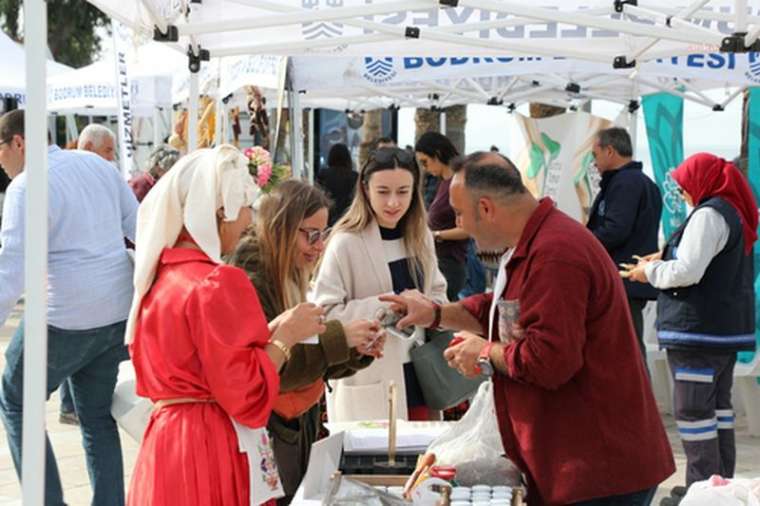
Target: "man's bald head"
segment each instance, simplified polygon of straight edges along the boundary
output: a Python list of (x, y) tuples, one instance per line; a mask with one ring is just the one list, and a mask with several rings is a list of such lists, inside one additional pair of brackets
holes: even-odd
[(478, 152), (455, 160), (452, 166), (456, 179), (452, 184), (462, 182), (467, 190), (476, 199), (484, 195), (503, 201), (507, 200), (514, 196), (526, 194), (527, 190), (522, 181), (521, 174), (509, 158), (494, 152)]

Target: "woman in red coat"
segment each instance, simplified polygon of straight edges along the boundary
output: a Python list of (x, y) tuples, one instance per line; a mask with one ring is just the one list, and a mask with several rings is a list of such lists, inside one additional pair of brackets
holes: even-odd
[(135, 295), (126, 333), (137, 377), (137, 393), (154, 401), (155, 407), (141, 445), (130, 488), (128, 504), (136, 506), (178, 505), (239, 506), (266, 503), (281, 494), (281, 487), (265, 427), (279, 389), (278, 371), (289, 357), (289, 348), (308, 336), (325, 331), (321, 309), (304, 303), (267, 324), (255, 291), (243, 270), (221, 263), (221, 256), (232, 251), (245, 227), (250, 224), (255, 187), (244, 156), (229, 145), (210, 150), (199, 150), (184, 158), (152, 190), (139, 209), (135, 274)]

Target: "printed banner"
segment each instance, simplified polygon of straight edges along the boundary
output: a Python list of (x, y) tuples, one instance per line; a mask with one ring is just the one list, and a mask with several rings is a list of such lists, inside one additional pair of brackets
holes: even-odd
[(583, 223), (587, 223), (590, 207), (599, 189), (600, 176), (595, 166), (591, 150), (597, 131), (612, 126), (611, 121), (582, 112), (577, 112), (540, 119), (536, 119), (518, 115), (517, 118), (527, 145), (517, 163), (527, 187), (536, 196), (550, 196), (561, 210)]
[(667, 240), (672, 234), (684, 221), (686, 217), (686, 204), (678, 191), (678, 185), (672, 178), (670, 174), (683, 160), (683, 113), (684, 107), (682, 98), (665, 93), (658, 93), (643, 97), (643, 107), (654, 177), (663, 197), (662, 223), (664, 236)]
[[(760, 202), (760, 88), (756, 87), (750, 89), (749, 94), (748, 129), (748, 174), (749, 182), (756, 199)], [(758, 351), (760, 351), (760, 246), (756, 242), (754, 250), (754, 282), (755, 292), (756, 338)], [(751, 362), (755, 354), (751, 352), (742, 352), (737, 355), (740, 362)]]
[(118, 130), (119, 160), (121, 172), (125, 179), (129, 179), (134, 168), (134, 148), (132, 128), (133, 122), (131, 91), (128, 68), (128, 53), (131, 45), (128, 28), (116, 21), (112, 21), (112, 26), (114, 49), (115, 72), (117, 77), (117, 85), (116, 92), (118, 104)]
[[(328, 66), (321, 60), (306, 56), (294, 57), (293, 87), (298, 90), (311, 90), (374, 86), (387, 87), (414, 82), (468, 77), (515, 76), (530, 74), (557, 73), (617, 74), (627, 78), (631, 69), (613, 70), (609, 64), (559, 57), (544, 57), (537, 55), (533, 56), (449, 57), (445, 56), (429, 57), (421, 56), (353, 57), (332, 57)], [(726, 54), (720, 53), (694, 54), (660, 59), (642, 63), (638, 69), (638, 76), (654, 81), (666, 79), (662, 84), (667, 84), (673, 77), (694, 79), (699, 83), (707, 81), (714, 83), (731, 83), (737, 85), (760, 85), (760, 53), (751, 52), (743, 54)]]

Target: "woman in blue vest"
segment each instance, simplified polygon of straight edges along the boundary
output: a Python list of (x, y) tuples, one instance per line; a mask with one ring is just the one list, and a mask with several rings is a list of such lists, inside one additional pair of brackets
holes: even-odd
[[(757, 239), (758, 205), (746, 180), (733, 164), (711, 154), (701, 153), (689, 158), (671, 173), (686, 203), (694, 208), (684, 224), (669, 239), (663, 251), (643, 259), (628, 274), (631, 280), (650, 283), (659, 290), (657, 324), (659, 344), (667, 350), (668, 360), (675, 382), (675, 416), (687, 458), (686, 486), (715, 474), (733, 477), (735, 464), (734, 419), (731, 401), (731, 391), (736, 352), (755, 349), (755, 326), (752, 247)], [(668, 504), (677, 504), (679, 497), (675, 496)]]

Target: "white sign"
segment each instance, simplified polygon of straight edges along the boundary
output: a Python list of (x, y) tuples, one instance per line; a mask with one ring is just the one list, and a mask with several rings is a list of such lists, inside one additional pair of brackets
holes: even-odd
[(134, 146), (132, 129), (133, 119), (130, 82), (128, 68), (128, 54), (130, 46), (130, 39), (128, 29), (116, 21), (112, 21), (112, 28), (114, 44), (115, 64), (115, 71), (117, 78), (117, 86), (116, 90), (118, 106), (118, 139), (121, 171), (125, 179), (130, 179), (134, 167)]
[(527, 145), (516, 162), (527, 188), (535, 195), (540, 197), (549, 196), (557, 203), (559, 209), (586, 224), (590, 207), (598, 191), (599, 177), (591, 154), (591, 150), (597, 131), (613, 126), (610, 121), (582, 112), (578, 112), (541, 119), (536, 119), (518, 115), (517, 118)]

